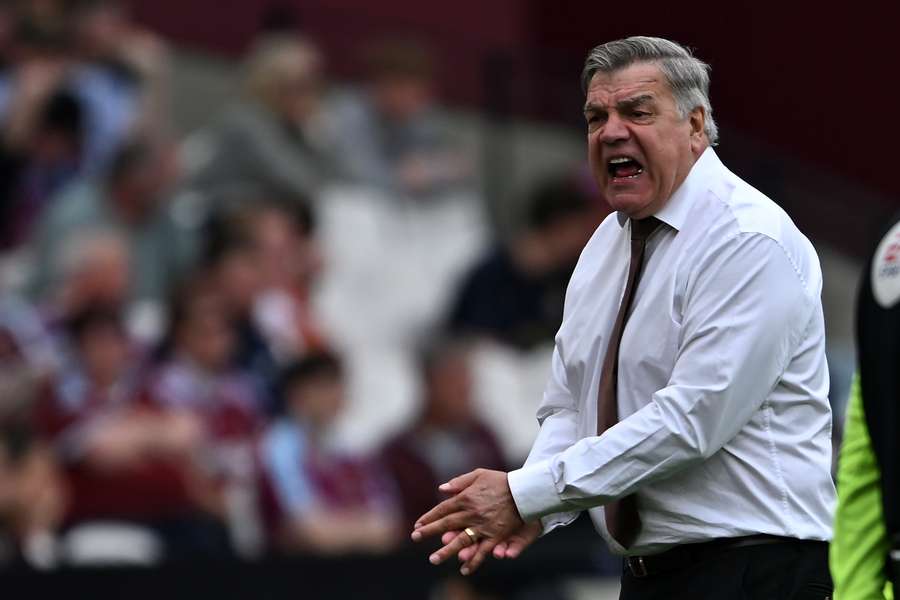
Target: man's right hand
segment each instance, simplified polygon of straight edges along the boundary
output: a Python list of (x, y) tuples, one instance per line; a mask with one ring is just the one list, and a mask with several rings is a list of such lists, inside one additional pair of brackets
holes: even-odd
[[(542, 527), (539, 521), (526, 523), (506, 539), (498, 543), (494, 548), (492, 554), (496, 559), (515, 558), (539, 537), (542, 531)], [(463, 564), (461, 570), (465, 576), (472, 573), (481, 565), (471, 562), (479, 548), (479, 544), (472, 544), (462, 549), (458, 554), (458, 558)], [(442, 542), (446, 545), (463, 532), (449, 531), (442, 536)]]

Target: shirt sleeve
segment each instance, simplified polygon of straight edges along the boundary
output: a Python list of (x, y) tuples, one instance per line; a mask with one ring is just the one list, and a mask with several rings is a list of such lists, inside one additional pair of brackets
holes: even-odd
[[(578, 411), (572, 395), (569, 389), (564, 365), (558, 343), (552, 356), (551, 372), (542, 402), (537, 413), (540, 428), (535, 441), (525, 463), (526, 467), (543, 461), (565, 450), (577, 440), (576, 432)], [(545, 515), (541, 519), (543, 533), (545, 534), (559, 527), (567, 525), (576, 519), (581, 510), (574, 510)], [(514, 471), (508, 475), (510, 487), (520, 513), (528, 506), (528, 501), (516, 494), (521, 484), (515, 479), (521, 471)]]
[(316, 504), (312, 486), (302, 468), (304, 451), (302, 442), (285, 430), (275, 429), (264, 442), (262, 450), (264, 464), (272, 485), (279, 506), (285, 514), (297, 517), (309, 512)]
[(679, 347), (668, 385), (655, 393), (647, 405), (598, 436), (585, 437), (564, 450), (547, 445), (558, 453), (532, 462), (508, 477), (522, 518), (527, 520), (553, 513), (600, 506), (635, 492), (642, 486), (667, 477), (707, 459), (733, 438), (763, 405), (814, 318), (821, 318), (821, 311), (814, 311), (820, 289), (807, 290), (808, 283), (778, 243), (769, 237), (754, 233), (740, 233), (714, 248), (695, 265), (687, 282)]
[(852, 389), (838, 469), (838, 505), (836, 514), (834, 538), (830, 547), (830, 565), (835, 587), (835, 600), (870, 600), (894, 597), (885, 573), (885, 561), (889, 548), (883, 516), (880, 486), (880, 475), (865, 420), (859, 382), (856, 378)]

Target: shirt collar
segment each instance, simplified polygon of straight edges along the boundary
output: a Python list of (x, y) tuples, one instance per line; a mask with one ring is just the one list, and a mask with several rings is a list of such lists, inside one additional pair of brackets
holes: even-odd
[[(708, 186), (707, 178), (725, 168), (711, 146), (706, 149), (692, 166), (685, 180), (673, 194), (666, 204), (654, 216), (676, 230), (680, 230), (684, 225), (695, 194), (703, 188)], [(628, 220), (628, 216), (624, 212), (618, 211), (617, 218), (620, 226), (624, 227)]]

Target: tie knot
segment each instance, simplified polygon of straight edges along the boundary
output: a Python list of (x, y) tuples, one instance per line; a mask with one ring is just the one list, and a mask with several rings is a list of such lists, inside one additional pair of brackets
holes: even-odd
[(631, 240), (645, 240), (658, 228), (661, 223), (657, 218), (651, 216), (640, 220), (631, 219)]

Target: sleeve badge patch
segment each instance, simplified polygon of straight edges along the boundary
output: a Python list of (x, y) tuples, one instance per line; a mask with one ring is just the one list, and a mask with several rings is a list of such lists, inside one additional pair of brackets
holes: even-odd
[(880, 242), (877, 248), (871, 267), (872, 292), (876, 301), (882, 308), (889, 309), (896, 305), (900, 299), (900, 222), (897, 222)]

